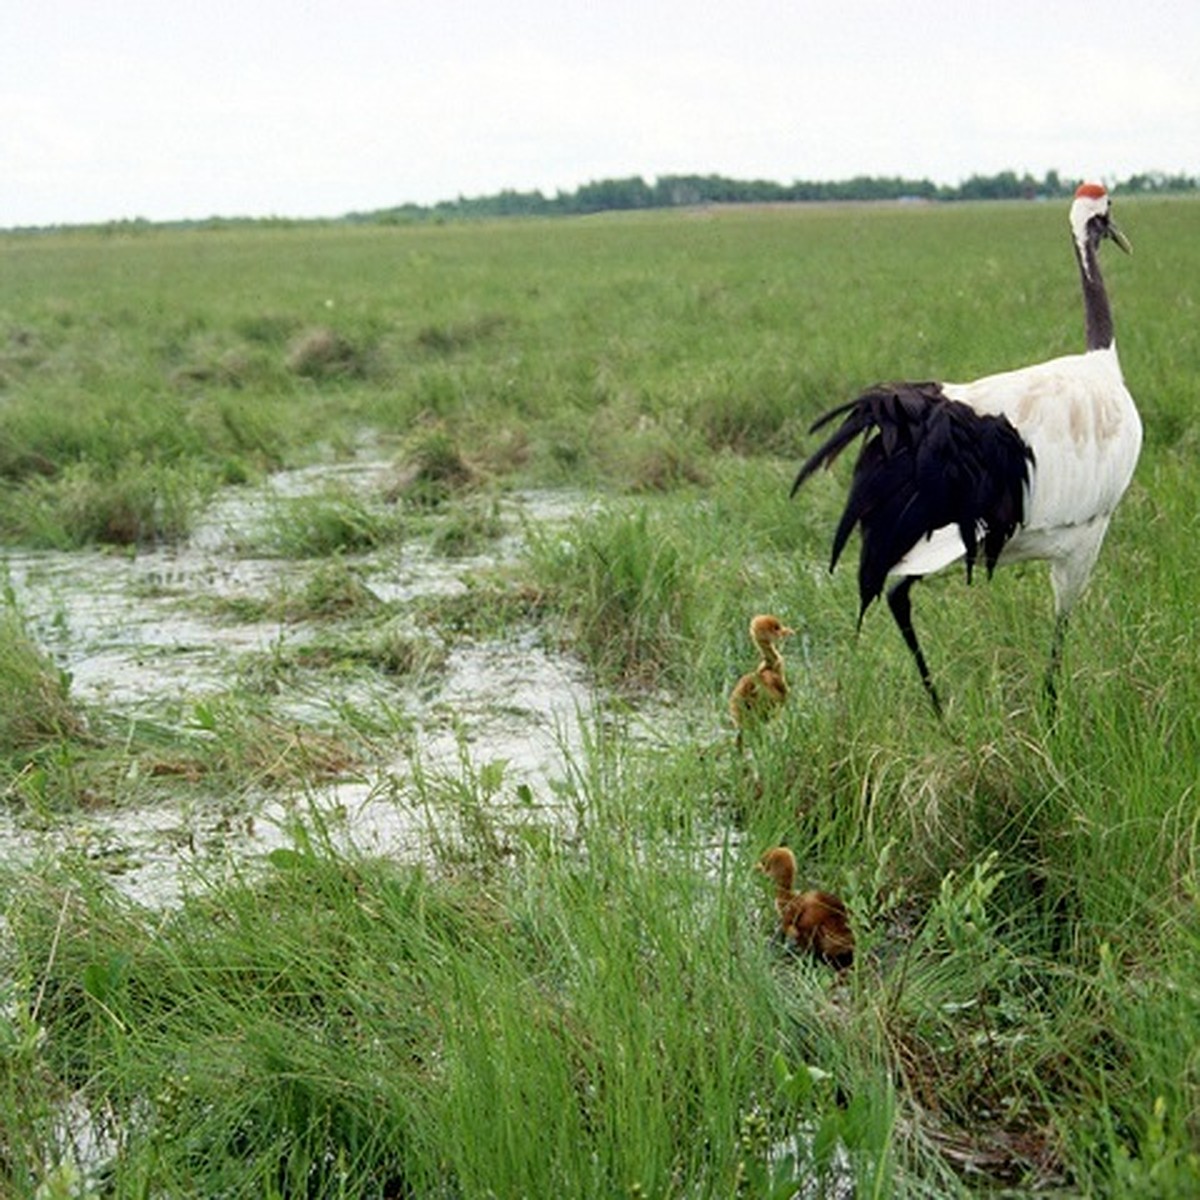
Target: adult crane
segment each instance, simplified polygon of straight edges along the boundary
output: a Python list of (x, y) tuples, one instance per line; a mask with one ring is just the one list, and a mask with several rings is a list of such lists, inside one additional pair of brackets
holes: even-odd
[(820, 467), (830, 465), (859, 434), (868, 434), (854, 469), (848, 499), (833, 540), (831, 571), (856, 525), (862, 532), (859, 621), (893, 575), (886, 599), (936, 713), (942, 705), (912, 622), (911, 590), (916, 580), (963, 560), (968, 580), (981, 551), (989, 578), (997, 565), (1028, 560), (1048, 560), (1055, 605), (1055, 621), (1045, 685), (1053, 712), (1068, 617), (1090, 578), (1112, 516), (1133, 475), (1142, 440), (1141, 420), (1121, 373), (1108, 297), (1099, 267), (1099, 246), (1107, 238), (1128, 253), (1131, 246), (1111, 218), (1111, 198), (1100, 183), (1083, 183), (1076, 191), (1068, 216), (1082, 285), (1087, 350), (964, 383), (901, 383), (880, 385), (821, 417), (812, 428), (813, 433), (841, 417), (842, 423), (800, 468), (792, 494)]

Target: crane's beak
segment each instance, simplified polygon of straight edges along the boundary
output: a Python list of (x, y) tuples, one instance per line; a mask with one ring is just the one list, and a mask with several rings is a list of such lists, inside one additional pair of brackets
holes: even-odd
[(1132, 254), (1132, 247), (1128, 239), (1115, 223), (1110, 218), (1105, 225), (1105, 235), (1115, 242), (1121, 250), (1128, 254)]

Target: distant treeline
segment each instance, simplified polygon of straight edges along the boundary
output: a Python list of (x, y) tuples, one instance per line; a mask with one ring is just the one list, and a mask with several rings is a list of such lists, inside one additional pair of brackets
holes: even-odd
[[(861, 201), (958, 201), (1057, 198), (1071, 195), (1080, 181), (1063, 177), (1052, 169), (1041, 179), (1008, 171), (988, 176), (976, 174), (956, 185), (937, 185), (927, 179), (861, 176), (841, 181), (797, 181), (787, 185), (767, 180), (737, 180), (714, 174), (663, 175), (650, 184), (642, 176), (594, 181), (549, 197), (541, 191), (504, 190), (493, 195), (446, 200), (430, 205), (406, 204), (364, 212), (352, 212), (338, 218), (228, 217), (156, 222), (138, 218), (75, 227), (110, 233), (134, 233), (157, 227), (219, 229), (247, 225), (283, 227), (318, 224), (404, 224), (457, 219), (570, 216), (605, 212), (728, 204), (774, 204)], [(1122, 194), (1174, 194), (1200, 191), (1200, 177), (1147, 171), (1110, 186)], [(49, 232), (65, 226), (28, 227), (11, 232)]]
[[(507, 190), (488, 196), (450, 200), (427, 206), (408, 204), (374, 212), (349, 214), (345, 220), (372, 222), (409, 222), (433, 219), (584, 215), (601, 212), (721, 204), (756, 204), (849, 201), (954, 201), (1053, 198), (1071, 195), (1080, 181), (1065, 179), (1052, 169), (1041, 179), (1008, 171), (989, 176), (974, 175), (956, 186), (938, 185), (926, 179), (862, 176), (842, 181), (796, 181), (788, 185), (766, 180), (738, 180), (716, 175), (664, 175), (650, 183), (640, 176), (591, 182), (571, 191), (548, 196), (542, 192)], [(1153, 172), (1134, 175), (1113, 187), (1121, 193), (1174, 193), (1200, 190), (1200, 178)]]

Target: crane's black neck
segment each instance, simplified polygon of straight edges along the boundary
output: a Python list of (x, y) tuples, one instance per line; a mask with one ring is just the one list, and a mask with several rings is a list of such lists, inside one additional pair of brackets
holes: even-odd
[(1084, 304), (1087, 346), (1088, 351), (1111, 348), (1114, 340), (1113, 320), (1105, 286), (1099, 269), (1098, 240), (1090, 231), (1081, 245), (1078, 241), (1074, 243), (1080, 270)]

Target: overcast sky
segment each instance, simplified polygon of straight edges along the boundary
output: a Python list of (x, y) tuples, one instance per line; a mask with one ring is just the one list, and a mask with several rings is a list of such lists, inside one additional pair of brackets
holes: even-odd
[(145, 217), (153, 220), (249, 215), (318, 216), (518, 189), (567, 190), (599, 178), (696, 172), (784, 181), (896, 174), (947, 183), (1007, 169), (1115, 179), (1148, 169), (1200, 174), (1200, 5), (1193, 0), (819, 0), (310, 0), (5, 0), (0, 25), (0, 227)]

